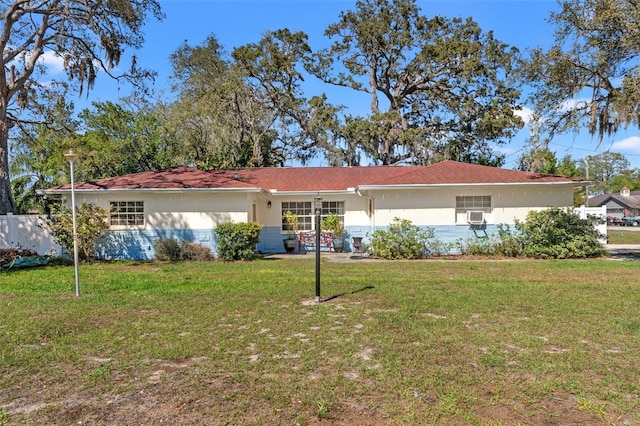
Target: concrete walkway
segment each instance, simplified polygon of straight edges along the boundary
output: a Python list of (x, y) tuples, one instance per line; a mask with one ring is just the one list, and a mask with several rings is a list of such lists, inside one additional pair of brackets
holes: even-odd
[[(321, 252), (321, 258), (326, 258), (331, 261), (340, 262), (346, 262), (379, 261), (379, 259), (370, 258), (368, 255), (360, 253), (355, 253), (349, 252), (345, 253), (327, 252)], [(285, 253), (265, 255), (265, 258), (269, 258), (273, 259), (276, 258), (299, 259), (315, 259), (315, 252), (311, 251), (312, 252), (300, 253)]]
[[(640, 261), (640, 244), (605, 244), (604, 248), (611, 260), (629, 260)], [(370, 258), (367, 254), (349, 253), (321, 252), (321, 257), (336, 262), (364, 262), (381, 261), (380, 259)], [(286, 253), (265, 255), (265, 258), (310, 259), (315, 258), (315, 252), (308, 252), (306, 253)]]
[(612, 259), (617, 260), (633, 260), (640, 261), (640, 245), (632, 244), (605, 244), (604, 247), (606, 251)]

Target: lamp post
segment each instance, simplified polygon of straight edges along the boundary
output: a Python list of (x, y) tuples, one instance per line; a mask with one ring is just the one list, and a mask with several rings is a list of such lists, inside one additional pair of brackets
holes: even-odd
[[(588, 159), (586, 156), (583, 160), (585, 164), (586, 172), (586, 179), (588, 182), (589, 178), (589, 164)], [(585, 206), (589, 207), (588, 206), (589, 194), (588, 184), (585, 184)]]
[(74, 163), (77, 158), (77, 153), (76, 155), (71, 148), (64, 156), (69, 160), (70, 165), (71, 187), (71, 192), (72, 226), (73, 232), (74, 254), (75, 289), (75, 295), (80, 296), (79, 274), (78, 265), (78, 242), (76, 220), (75, 194), (74, 171)]
[(315, 297), (316, 303), (320, 303), (320, 243), (321, 223), (322, 203), (322, 199), (318, 194), (314, 199), (315, 224), (316, 236), (316, 256), (315, 273), (316, 295)]

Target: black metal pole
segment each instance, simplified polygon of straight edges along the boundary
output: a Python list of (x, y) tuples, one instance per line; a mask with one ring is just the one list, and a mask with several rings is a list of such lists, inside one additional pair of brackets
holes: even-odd
[(316, 302), (319, 303), (320, 301), (320, 245), (321, 219), (320, 217), (322, 212), (316, 209), (315, 214), (316, 218), (315, 222), (316, 236), (316, 268), (315, 272), (316, 292)]

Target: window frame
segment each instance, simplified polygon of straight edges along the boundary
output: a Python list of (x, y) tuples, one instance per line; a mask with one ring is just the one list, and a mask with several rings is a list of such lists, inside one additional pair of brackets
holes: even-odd
[(144, 201), (142, 200), (109, 200), (109, 225), (111, 229), (135, 229), (144, 228), (146, 223)]
[[(281, 204), (281, 222), (280, 233), (287, 233), (286, 221), (284, 215), (285, 211), (290, 211), (298, 216), (298, 231), (313, 231), (315, 228), (315, 213), (313, 210), (313, 201), (283, 201)], [(340, 217), (341, 222), (344, 227), (345, 201), (332, 201), (322, 200), (321, 220), (328, 216), (330, 213), (334, 213)]]
[(281, 204), (281, 223), (280, 232), (284, 234), (288, 233), (286, 220), (284, 215), (288, 210), (297, 215), (298, 219), (298, 231), (306, 231), (313, 230), (313, 219), (314, 219), (312, 203), (311, 201), (283, 201)]

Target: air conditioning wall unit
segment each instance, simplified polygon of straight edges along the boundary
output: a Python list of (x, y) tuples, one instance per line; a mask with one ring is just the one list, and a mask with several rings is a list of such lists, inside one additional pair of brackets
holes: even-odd
[(466, 218), (468, 223), (471, 224), (484, 224), (485, 222), (484, 211), (467, 211), (466, 214)]

